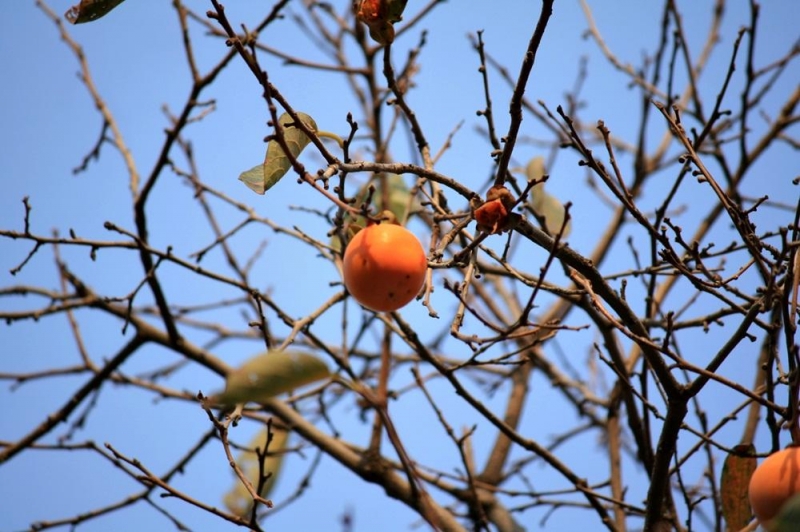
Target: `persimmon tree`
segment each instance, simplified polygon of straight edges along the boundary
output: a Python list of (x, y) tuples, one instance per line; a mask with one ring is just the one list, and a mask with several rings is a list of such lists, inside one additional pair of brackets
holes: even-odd
[[(83, 29), (123, 23), (133, 3), (86, 0), (63, 17), (44, 1), (37, 2), (42, 18), (74, 58), (101, 133), (87, 154), (74, 154), (76, 198), (90, 196), (97, 165), (115, 160), (101, 178), (118, 192), (112, 217), (73, 229), (74, 209), (60, 210), (55, 228), (38, 222), (37, 194), (15, 198), (16, 210), (3, 212), (0, 305), (4, 419), (0, 436), (0, 480), (35, 499), (24, 513), (30, 530), (122, 526), (146, 512), (163, 529), (329, 529), (406, 528), (515, 531), (533, 529), (755, 530), (746, 485), (758, 459), (799, 440), (798, 401), (797, 293), (799, 280), (798, 119), (800, 42), (769, 25), (793, 19), (788, 3), (647, 3), (648, 16), (632, 19), (605, 2), (409, 2), (394, 0), (266, 2), (260, 20), (243, 20), (237, 3), (172, 1), (174, 40), (188, 81), (180, 100), (164, 96), (162, 127), (149, 132), (159, 146), (149, 158), (131, 150), (125, 124), (95, 81), (99, 67), (122, 75), (127, 57), (93, 64), (94, 49), (81, 45)], [(422, 242), (428, 266), (417, 298), (399, 310), (379, 313), (359, 305), (341, 281), (347, 243), (367, 226), (395, 222), (408, 228)], [(254, 139), (214, 121), (244, 105), (262, 130)], [(46, 468), (74, 506), (57, 515), (36, 468)], [(481, 30), (489, 19), (528, 32), (516, 39)], [(559, 24), (565, 9), (583, 13), (580, 27)], [(580, 42), (587, 55), (562, 53), (561, 38)], [(359, 280), (359, 291), (382, 290), (381, 276)], [(645, 50), (623, 47), (618, 36), (644, 37)], [(235, 145), (253, 146), (250, 159), (240, 161)], [(303, 96), (312, 83), (323, 87), (316, 101)], [(79, 486), (108, 492), (81, 500)], [(471, 31), (455, 37), (444, 27), (452, 22)], [(47, 337), (55, 353), (30, 347)], [(77, 458), (84, 472), (64, 473)]]

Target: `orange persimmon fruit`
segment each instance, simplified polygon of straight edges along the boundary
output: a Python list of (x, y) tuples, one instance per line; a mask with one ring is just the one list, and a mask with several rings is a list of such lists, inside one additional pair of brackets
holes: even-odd
[(766, 525), (777, 515), (784, 503), (794, 495), (800, 493), (800, 447), (792, 446), (776, 452), (767, 457), (756, 469), (749, 482), (748, 492), (751, 508), (761, 524)]
[(363, 306), (374, 311), (385, 312), (395, 311), (409, 303), (417, 295), (423, 284), (427, 266), (426, 255), (420, 242), (413, 233), (401, 226), (390, 223), (383, 223), (370, 225), (356, 233), (346, 247), (343, 260), (343, 274), (345, 286), (354, 299)]

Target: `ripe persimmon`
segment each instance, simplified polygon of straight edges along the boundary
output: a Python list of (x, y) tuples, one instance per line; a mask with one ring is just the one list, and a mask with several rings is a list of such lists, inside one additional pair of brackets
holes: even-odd
[(769, 455), (757, 468), (750, 479), (748, 490), (749, 498), (752, 510), (762, 525), (766, 525), (771, 519), (777, 515), (784, 503), (794, 495), (800, 493), (800, 447), (792, 446)]
[(356, 233), (345, 249), (343, 261), (343, 273), (345, 286), (352, 296), (363, 306), (375, 311), (390, 312), (403, 307), (413, 299), (422, 287), (427, 266), (426, 256), (421, 244), (413, 233), (401, 226), (390, 223), (382, 223), (370, 225)]

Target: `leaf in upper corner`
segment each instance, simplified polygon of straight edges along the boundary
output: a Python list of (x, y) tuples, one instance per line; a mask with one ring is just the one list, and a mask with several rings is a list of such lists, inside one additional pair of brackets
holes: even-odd
[[(266, 155), (263, 164), (254, 167), (240, 174), (239, 179), (249, 188), (258, 194), (262, 195), (288, 173), (292, 166), (291, 160), (278, 140), (273, 139), (268, 142)], [(283, 136), (287, 147), (293, 159), (296, 159), (310, 142), (310, 138), (301, 129), (294, 126), (294, 120), (287, 112), (279, 116), (279, 122), (282, 126)], [(313, 118), (304, 113), (296, 113), (301, 121), (311, 130), (316, 132), (318, 128)]]
[(329, 377), (331, 373), (324, 361), (312, 354), (300, 352), (270, 351), (252, 358), (228, 374), (225, 390), (217, 396), (217, 401), (228, 405), (251, 402), (263, 402), (276, 396)]
[[(247, 449), (241, 451), (236, 459), (236, 463), (242, 472), (262, 498), (268, 498), (276, 483), (285, 455), (284, 451), (287, 446), (289, 431), (272, 423), (271, 428), (266, 427), (255, 435)], [(223, 502), (230, 512), (245, 518), (252, 512), (253, 500), (246, 486), (236, 477), (234, 486), (223, 496)], [(259, 456), (255, 449), (264, 450), (266, 447), (266, 455), (263, 459), (263, 467), (259, 462)], [(266, 477), (259, 491), (259, 485), (262, 481), (262, 476)], [(271, 441), (269, 438), (270, 430), (272, 435)]]
[(65, 14), (65, 18), (72, 24), (79, 24), (94, 21), (106, 15), (125, 0), (81, 0), (79, 4), (71, 7)]
[(733, 448), (733, 453), (727, 455), (723, 464), (720, 483), (720, 492), (722, 511), (729, 530), (740, 530), (748, 524), (752, 517), (752, 513), (748, 496), (748, 488), (751, 477), (757, 466), (757, 460), (755, 456), (755, 447), (751, 444), (746, 445), (738, 445)]

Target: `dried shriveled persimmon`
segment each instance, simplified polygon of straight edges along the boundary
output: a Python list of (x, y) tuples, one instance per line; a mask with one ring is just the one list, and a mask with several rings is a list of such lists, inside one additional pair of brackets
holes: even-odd
[(486, 197), (486, 201), (479, 205), (473, 206), (473, 216), (478, 224), (478, 229), (492, 234), (496, 234), (506, 230), (513, 221), (517, 215), (511, 212), (514, 206), (515, 201), (513, 196), (504, 185), (494, 185), (487, 192)]
[(407, 0), (354, 0), (354, 7), (357, 19), (368, 26), (371, 38), (380, 44), (385, 45), (392, 43), (395, 37), (395, 32), (393, 24), (402, 20), (402, 14), (407, 4)]
[(370, 225), (356, 233), (345, 249), (343, 264), (343, 273), (345, 286), (352, 296), (363, 306), (375, 311), (390, 312), (403, 307), (413, 299), (422, 287), (427, 266), (426, 256), (421, 244), (414, 234), (401, 226), (389, 223)]
[(750, 479), (748, 491), (750, 502), (753, 512), (763, 526), (767, 527), (769, 521), (777, 515), (784, 503), (794, 495), (800, 493), (800, 447), (792, 446), (769, 455), (757, 468)]

